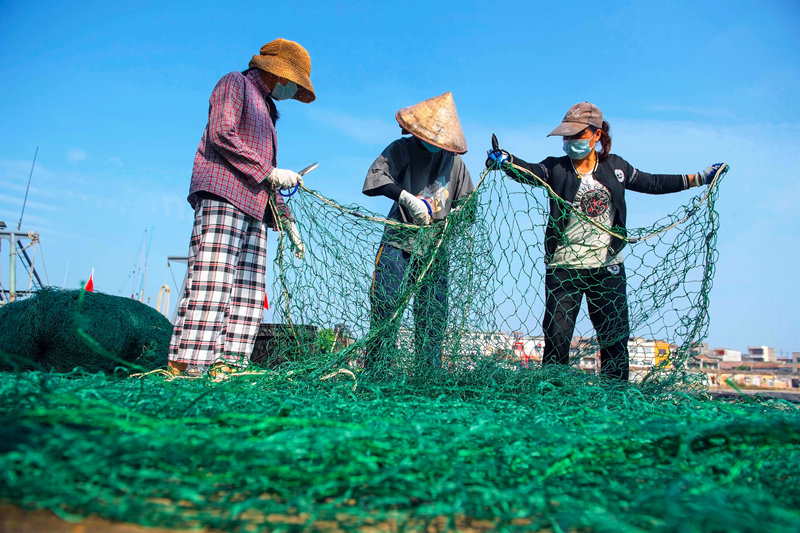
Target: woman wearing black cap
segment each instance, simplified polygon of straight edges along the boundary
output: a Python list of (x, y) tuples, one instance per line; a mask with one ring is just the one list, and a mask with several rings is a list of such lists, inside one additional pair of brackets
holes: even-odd
[(543, 330), (545, 338), (543, 365), (568, 363), (570, 343), (582, 297), (586, 295), (589, 315), (597, 334), (601, 357), (601, 375), (627, 381), (629, 376), (627, 340), (630, 334), (626, 293), (626, 276), (621, 252), (626, 242), (626, 189), (651, 194), (667, 194), (706, 184), (727, 171), (727, 165), (718, 162), (695, 174), (652, 174), (639, 171), (619, 156), (610, 153), (611, 141), (608, 123), (597, 106), (584, 102), (573, 105), (567, 112), (563, 120), (548, 136), (562, 136), (565, 156), (547, 158), (536, 164), (528, 163), (496, 147), (488, 152), (487, 167), (499, 165), (509, 177), (523, 184), (546, 186), (550, 192), (550, 210), (544, 242), (546, 270), (545, 281), (546, 297)]

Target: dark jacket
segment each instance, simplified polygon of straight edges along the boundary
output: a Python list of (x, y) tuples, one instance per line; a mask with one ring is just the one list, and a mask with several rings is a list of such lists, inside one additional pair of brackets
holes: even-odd
[[(615, 154), (610, 154), (606, 160), (598, 163), (594, 178), (609, 189), (616, 212), (613, 225), (619, 234), (626, 235), (626, 213), (625, 193), (626, 189), (649, 194), (664, 194), (686, 190), (689, 186), (687, 175), (663, 174), (652, 174), (640, 171)], [(571, 212), (567, 204), (571, 205), (575, 198), (580, 185), (580, 180), (568, 156), (556, 157), (548, 157), (539, 163), (531, 164), (513, 156), (513, 164), (523, 168), (540, 178), (551, 187), (558, 198), (550, 197), (550, 213), (545, 236), (545, 262), (549, 261), (564, 236)], [(514, 180), (527, 185), (542, 185), (536, 179), (523, 173), (519, 176), (506, 167), (505, 173)], [(626, 241), (612, 235), (609, 253), (615, 255), (624, 248)]]

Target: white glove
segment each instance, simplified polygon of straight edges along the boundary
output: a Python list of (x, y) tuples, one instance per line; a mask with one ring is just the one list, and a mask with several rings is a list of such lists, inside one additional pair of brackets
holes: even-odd
[(282, 189), (289, 189), (295, 187), (298, 182), (302, 182), (301, 176), (297, 173), (291, 170), (274, 167), (267, 177), (267, 179), (275, 188)]
[(425, 201), (412, 195), (406, 191), (401, 192), (398, 202), (409, 210), (413, 218), (414, 223), (422, 225), (431, 223), (431, 212), (429, 204)]
[(294, 221), (292, 220), (287, 220), (287, 232), (290, 239), (295, 249), (295, 255), (297, 258), (302, 260), (305, 254), (305, 247), (300, 234)]

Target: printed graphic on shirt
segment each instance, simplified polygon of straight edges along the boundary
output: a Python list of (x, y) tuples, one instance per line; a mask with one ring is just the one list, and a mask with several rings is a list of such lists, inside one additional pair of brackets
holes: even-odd
[(439, 176), (434, 182), (425, 187), (420, 194), (431, 205), (431, 209), (434, 214), (445, 209), (446, 202), (450, 196), (447, 178), (444, 176)]
[(602, 218), (601, 222), (608, 219), (608, 212), (611, 199), (608, 190), (599, 183), (595, 182), (581, 187), (577, 193), (574, 205), (582, 212), (592, 219)]
[[(572, 268), (593, 268), (616, 265), (622, 261), (622, 254), (610, 255), (611, 234), (597, 227), (611, 227), (616, 211), (609, 189), (596, 180), (593, 175), (584, 175), (574, 201), (575, 212), (571, 214), (567, 225), (562, 236), (562, 241), (556, 248), (548, 263), (551, 266), (568, 266)], [(585, 214), (592, 222), (578, 215), (578, 212)]]
[(620, 169), (615, 169), (614, 173), (618, 181), (621, 183), (624, 181), (625, 177), (624, 172)]

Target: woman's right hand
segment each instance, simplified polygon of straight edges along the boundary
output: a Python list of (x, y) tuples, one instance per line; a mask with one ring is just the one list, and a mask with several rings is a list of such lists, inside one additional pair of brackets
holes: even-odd
[(513, 156), (504, 150), (496, 149), (498, 150), (487, 150), (487, 159), (485, 163), (486, 168), (490, 168), (496, 165), (502, 167), (504, 163), (512, 163), (513, 159)]
[(513, 164), (513, 156), (506, 151), (499, 148), (499, 144), (496, 136), (492, 133), (492, 149), (487, 151), (487, 159), (485, 163), (486, 168), (491, 168), (496, 165), (502, 168), (504, 163)]
[(302, 178), (298, 173), (288, 169), (273, 168), (266, 178), (276, 189), (289, 189), (295, 187), (298, 182), (302, 183)]
[(409, 210), (415, 223), (420, 225), (431, 224), (432, 210), (429, 203), (423, 199), (416, 197), (404, 190), (399, 197), (398, 203)]

